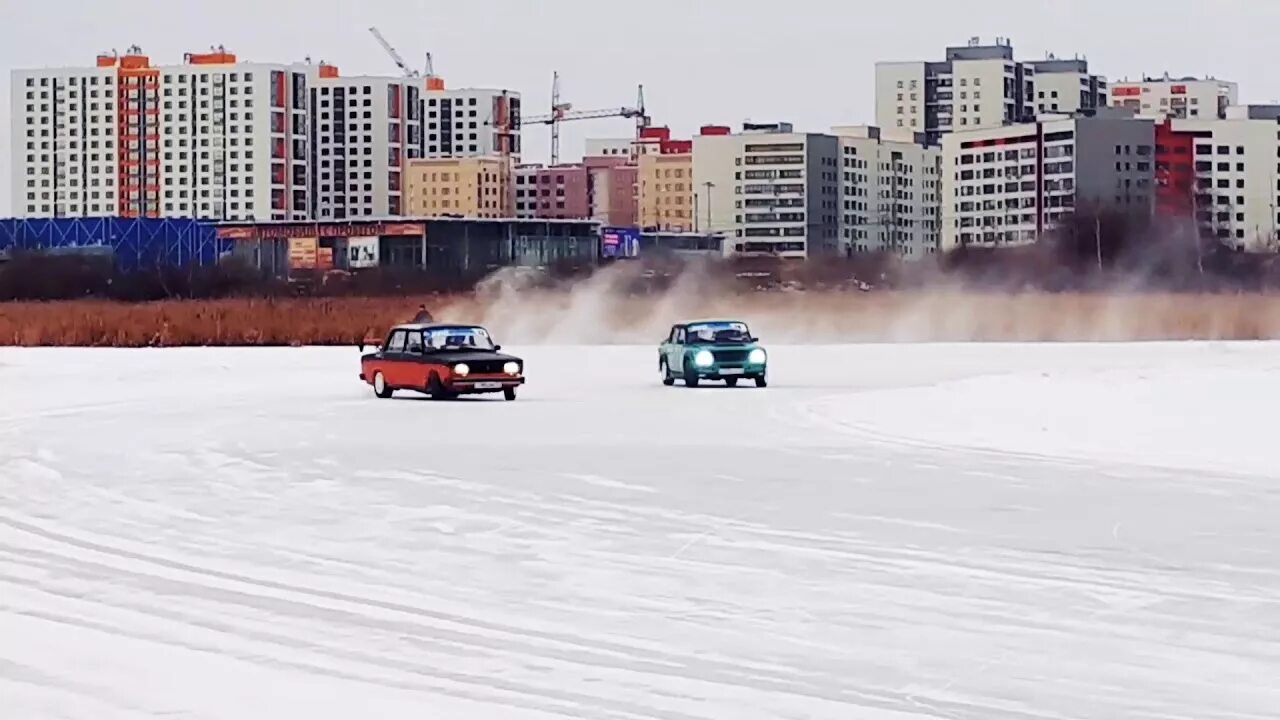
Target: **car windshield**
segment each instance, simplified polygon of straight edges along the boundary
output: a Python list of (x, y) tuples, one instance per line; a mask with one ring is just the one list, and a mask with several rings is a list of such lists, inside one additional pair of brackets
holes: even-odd
[(464, 349), (493, 350), (495, 346), (487, 331), (483, 327), (473, 326), (452, 326), (432, 328), (423, 331), (423, 338), (427, 347), (431, 349)]
[(745, 323), (737, 322), (694, 323), (687, 327), (689, 342), (714, 343), (723, 344), (748, 342), (751, 336)]

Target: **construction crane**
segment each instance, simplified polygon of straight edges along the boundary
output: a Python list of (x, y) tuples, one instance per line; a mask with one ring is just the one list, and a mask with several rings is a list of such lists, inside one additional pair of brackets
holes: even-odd
[(521, 124), (543, 124), (551, 126), (551, 165), (559, 164), (560, 123), (568, 121), (621, 117), (636, 119), (636, 135), (638, 140), (643, 129), (648, 127), (649, 121), (644, 108), (643, 85), (639, 86), (638, 99), (638, 107), (621, 107), (601, 110), (573, 111), (571, 103), (563, 103), (560, 99), (560, 85), (558, 71), (553, 76), (551, 103), (551, 113), (544, 115), (526, 116), (521, 119)]
[(425, 76), (427, 90), (443, 90), (445, 87), (443, 79), (434, 73), (432, 54), (428, 50), (425, 54), (424, 74), (410, 67), (394, 47), (390, 44), (376, 27), (372, 26), (367, 28), (403, 73), (405, 77), (414, 78)]

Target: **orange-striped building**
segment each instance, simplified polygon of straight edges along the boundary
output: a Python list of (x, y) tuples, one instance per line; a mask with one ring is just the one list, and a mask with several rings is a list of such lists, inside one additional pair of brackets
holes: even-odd
[[(222, 48), (186, 54), (181, 65), (157, 65), (136, 46), (123, 53), (101, 54), (90, 67), (15, 70), (12, 74), (13, 211), (17, 217), (189, 217), (220, 220), (318, 220), (403, 215), (404, 171), (411, 159), (482, 153), (496, 143), (518, 154), (518, 134), (493, 137), (495, 118), (518, 133), (518, 93), (500, 92), (501, 101), (484, 102), (471, 90), (444, 90), (437, 77), (345, 77), (332, 64), (307, 62), (290, 64), (246, 62)], [(452, 147), (443, 141), (447, 127)]]

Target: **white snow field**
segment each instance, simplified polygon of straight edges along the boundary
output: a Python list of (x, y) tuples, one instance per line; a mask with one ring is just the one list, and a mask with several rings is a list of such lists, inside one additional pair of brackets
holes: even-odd
[(472, 719), (726, 720), (788, 718), (818, 720), (1259, 719), (1280, 717), (1280, 344), (776, 346), (770, 388), (661, 387), (654, 347), (509, 347), (527, 358), (531, 381), (515, 403), (486, 399), (439, 403), (408, 395), (380, 401), (357, 378), (357, 349), (0, 350), (0, 716), (6, 720), (175, 718), (231, 720)]

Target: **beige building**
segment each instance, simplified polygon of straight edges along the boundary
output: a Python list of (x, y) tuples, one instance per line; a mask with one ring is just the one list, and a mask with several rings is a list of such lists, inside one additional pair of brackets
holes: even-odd
[(644, 154), (639, 157), (638, 168), (638, 219), (640, 226), (674, 232), (691, 232), (697, 225), (694, 217), (693, 164), (693, 153), (675, 154)]
[(494, 157), (466, 157), (449, 159), (423, 159), (411, 161), (406, 172), (406, 215), (427, 217), (447, 215), (466, 217), (501, 218), (514, 216), (511, 165), (509, 159)]

